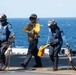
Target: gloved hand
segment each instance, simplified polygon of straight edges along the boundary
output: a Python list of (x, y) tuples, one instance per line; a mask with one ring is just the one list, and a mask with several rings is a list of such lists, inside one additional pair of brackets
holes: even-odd
[(69, 46), (69, 44), (70, 43), (66, 42), (66, 45)]
[(14, 40), (15, 36), (16, 35), (12, 34), (9, 36), (9, 39), (12, 39), (13, 38)]
[(26, 31), (26, 33), (32, 33), (33, 35), (33, 31), (32, 30), (30, 31)]
[(51, 43), (47, 42), (46, 45)]
[(13, 43), (15, 39), (15, 35), (11, 34), (9, 37), (8, 42), (9, 45), (13, 45), (11, 44)]

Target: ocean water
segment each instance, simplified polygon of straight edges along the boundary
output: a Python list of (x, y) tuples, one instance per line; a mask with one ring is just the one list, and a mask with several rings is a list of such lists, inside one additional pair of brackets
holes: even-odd
[[(41, 26), (41, 30), (39, 34), (40, 36), (38, 46), (39, 48), (41, 45), (45, 45), (47, 41), (48, 35), (48, 25), (47, 27), (48, 20), (52, 20), (51, 19), (56, 21), (61, 30), (63, 30), (64, 33), (66, 38), (66, 41), (70, 44), (71, 48), (76, 49), (76, 18), (39, 18), (38, 21), (39, 22)], [(9, 21), (12, 25), (13, 29), (15, 33), (16, 38), (15, 39), (15, 45), (12, 46), (15, 47), (19, 47), (28, 48), (28, 44), (29, 44), (27, 40), (27, 34), (23, 32), (22, 33), (23, 28), (27, 25), (26, 24), (30, 22), (28, 18), (8, 18), (8, 23)], [(65, 42), (64, 42), (62, 47), (66, 47)]]

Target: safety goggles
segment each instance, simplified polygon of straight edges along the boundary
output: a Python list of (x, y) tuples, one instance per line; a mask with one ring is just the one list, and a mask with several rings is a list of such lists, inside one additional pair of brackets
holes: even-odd
[(30, 17), (30, 20), (36, 20), (36, 18)]

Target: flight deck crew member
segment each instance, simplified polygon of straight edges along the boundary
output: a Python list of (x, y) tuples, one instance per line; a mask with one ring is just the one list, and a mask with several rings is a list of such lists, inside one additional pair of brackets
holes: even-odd
[(37, 21), (37, 15), (35, 14), (33, 14), (29, 17), (30, 23), (26, 25), (26, 26), (23, 30), (23, 32), (27, 33), (28, 37), (29, 45), (28, 52), (25, 59), (21, 64), (23, 67), (27, 67), (27, 66), (29, 62), (32, 57), (32, 54), (34, 56), (36, 64), (32, 67), (42, 67), (41, 58), (37, 55), (38, 51), (37, 45), (38, 43), (38, 38), (39, 38), (38, 34), (40, 31), (40, 25)]
[(52, 59), (53, 65), (53, 70), (56, 70), (54, 71), (58, 70), (58, 53), (60, 52), (62, 45), (63, 42), (60, 29), (55, 21), (51, 20), (49, 20), (48, 23), (49, 31), (51, 34), (50, 33), (51, 37), (49, 37), (48, 43), (50, 43), (49, 49), (50, 47), (49, 54), (51, 61)]
[(10, 39), (14, 37), (14, 33), (12, 27), (12, 25), (8, 22), (7, 21), (7, 16), (3, 13), (1, 14), (0, 15), (0, 70), (5, 70), (3, 69), (7, 66), (6, 61), (5, 53), (9, 45), (8, 42), (9, 44), (8, 39), (9, 41), (9, 37)]

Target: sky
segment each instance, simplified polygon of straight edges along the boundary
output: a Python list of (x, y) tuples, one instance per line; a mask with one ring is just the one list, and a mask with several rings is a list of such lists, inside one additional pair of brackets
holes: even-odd
[(5, 13), (6, 14), (8, 18), (27, 18), (32, 14), (34, 13), (38, 15), (38, 17), (44, 18), (45, 16), (45, 18), (49, 17), (47, 18), (52, 17), (76, 17), (76, 0), (0, 0), (0, 13)]

